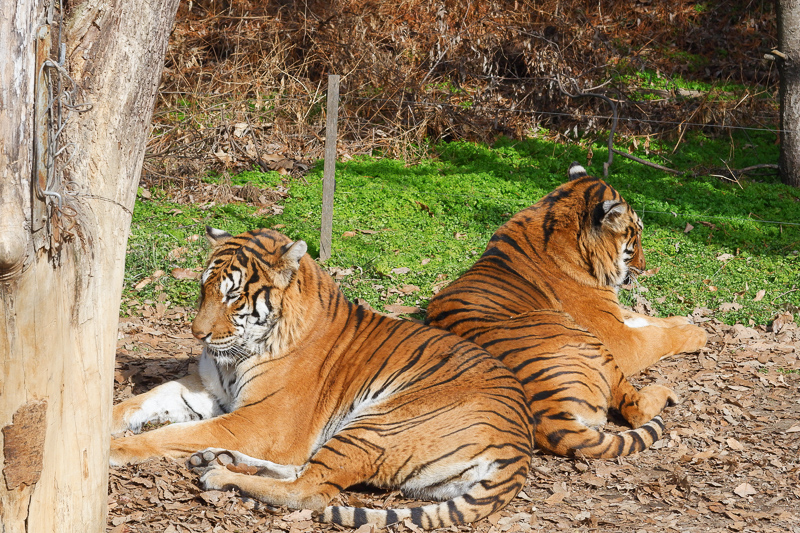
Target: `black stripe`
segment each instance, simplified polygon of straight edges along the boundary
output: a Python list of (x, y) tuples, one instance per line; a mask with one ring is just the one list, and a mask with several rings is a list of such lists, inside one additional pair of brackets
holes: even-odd
[(358, 507), (353, 509), (353, 527), (357, 528), (368, 523), (367, 518), (367, 514), (365, 508)]
[(410, 509), (411, 513), (411, 519), (412, 523), (418, 526), (423, 527), (422, 519), (424, 515), (422, 507), (415, 507)]

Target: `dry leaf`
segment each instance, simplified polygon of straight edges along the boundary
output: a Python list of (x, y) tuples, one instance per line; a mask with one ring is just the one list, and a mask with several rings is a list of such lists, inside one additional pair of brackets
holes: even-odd
[(564, 500), (568, 493), (564, 492), (556, 492), (549, 497), (545, 499), (545, 502), (549, 504), (556, 504), (560, 503)]
[(733, 258), (734, 256), (728, 253), (723, 253), (716, 257), (717, 260), (723, 261), (727, 261)]
[(410, 284), (405, 284), (398, 289), (399, 292), (406, 295), (410, 294), (414, 292), (418, 292), (420, 289), (418, 286)]
[(221, 150), (220, 150), (212, 154), (219, 160), (219, 161), (226, 165), (228, 165), (232, 163), (234, 159), (231, 155)]
[(248, 124), (246, 123), (239, 122), (239, 123), (234, 124), (234, 130), (233, 135), (238, 138), (242, 137), (248, 128)]
[(728, 438), (726, 442), (730, 448), (736, 451), (740, 451), (744, 450), (744, 446), (737, 440), (733, 438)]
[(725, 512), (726, 509), (724, 505), (720, 503), (716, 502), (715, 502), (708, 505), (708, 509), (712, 511), (713, 512), (721, 514)]
[(423, 530), (419, 527), (412, 523), (410, 519), (406, 519), (402, 522), (406, 527), (414, 533), (423, 533)]
[(140, 291), (141, 290), (145, 287), (152, 282), (152, 278), (146, 277), (139, 282), (134, 286), (134, 290), (136, 291)]
[(788, 429), (785, 433), (793, 433), (800, 432), (800, 425), (795, 425)]
[(746, 482), (741, 484), (734, 489), (734, 492), (741, 497), (745, 497), (753, 495), (758, 492), (748, 483)]
[(687, 222), (684, 231), (684, 233), (688, 233), (694, 229), (694, 226), (693, 226)]
[(421, 308), (417, 306), (409, 306), (397, 304), (391, 304), (385, 306), (385, 310), (390, 313), (395, 314), (408, 314), (417, 313), (421, 312)]
[(171, 272), (172, 277), (176, 279), (200, 279), (200, 273), (184, 268), (174, 268)]
[(426, 265), (432, 260), (429, 258), (423, 258), (421, 261), (421, 265)]
[(487, 519), (491, 524), (496, 526), (499, 522), (501, 518), (503, 518), (502, 514), (498, 512), (495, 512), (487, 517)]
[(210, 491), (206, 491), (199, 494), (198, 496), (202, 499), (209, 504), (217, 504), (224, 495), (225, 493), (221, 491), (214, 490)]
[(766, 293), (766, 291), (762, 289), (763, 290), (759, 290), (753, 300), (755, 302), (761, 301), (764, 297)]
[(342, 235), (342, 237), (347, 238), (353, 237), (356, 236), (356, 232), (354, 231), (345, 231)]
[(778, 333), (788, 324), (793, 322), (794, 320), (793, 314), (789, 312), (783, 312), (785, 313), (778, 314), (773, 320), (771, 327), (771, 331), (774, 333)]
[(376, 531), (376, 527), (372, 524), (364, 524), (354, 531), (354, 533), (375, 533)]
[(409, 273), (412, 270), (408, 267), (398, 267), (400, 268), (395, 268), (391, 270), (392, 273), (396, 275), (401, 275)]
[(692, 459), (695, 460), (705, 460), (713, 456), (715, 452), (714, 448), (710, 448), (706, 450), (707, 451), (697, 453), (693, 455), (692, 454)]
[(312, 520), (313, 516), (313, 511), (308, 509), (304, 509), (302, 510), (297, 510), (283, 517), (282, 520), (288, 522), (296, 522), (303, 521)]

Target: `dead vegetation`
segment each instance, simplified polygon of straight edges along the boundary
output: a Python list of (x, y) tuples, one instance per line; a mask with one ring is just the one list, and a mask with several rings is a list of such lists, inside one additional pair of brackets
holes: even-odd
[[(610, 128), (606, 103), (592, 98), (570, 99), (559, 89), (559, 78), (571, 93), (592, 89), (613, 99), (620, 108), (620, 132), (632, 136), (667, 135), (679, 140), (687, 128), (714, 125), (768, 126), (775, 123), (776, 107), (772, 94), (777, 75), (762, 55), (774, 45), (775, 23), (771, 2), (753, 0), (746, 2), (649, 0), (584, 2), (577, 0), (492, 0), (488, 2), (349, 0), (337, 2), (221, 0), (182, 3), (170, 44), (146, 165), (148, 179), (192, 176), (213, 169), (259, 168), (299, 174), (322, 155), (326, 75), (341, 74), (340, 153), (350, 154), (380, 152), (410, 159), (430, 141), (460, 139), (487, 141), (499, 134), (521, 137), (543, 126), (553, 135), (573, 137)], [(717, 86), (730, 81), (752, 87), (722, 94), (688, 89), (673, 82), (677, 76)], [(642, 73), (660, 78), (663, 88), (641, 89)]]

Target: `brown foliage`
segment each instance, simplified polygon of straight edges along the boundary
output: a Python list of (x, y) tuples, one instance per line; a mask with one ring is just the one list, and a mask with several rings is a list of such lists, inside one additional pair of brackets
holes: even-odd
[(348, 153), (370, 152), (374, 149), (408, 157), (410, 147), (431, 140), (467, 139), (487, 141), (499, 134), (522, 137), (539, 125), (561, 132), (576, 126), (588, 132), (609, 128), (607, 105), (596, 99), (570, 99), (559, 90), (556, 78), (577, 80), (568, 89), (597, 87), (620, 104), (622, 121), (623, 134), (680, 133), (679, 123), (755, 125), (774, 121), (774, 101), (745, 93), (718, 102), (705, 93), (667, 86), (643, 99), (628, 74), (648, 70), (669, 81), (673, 76), (713, 83), (726, 81), (759, 86), (770, 95), (777, 75), (762, 55), (774, 45), (775, 18), (771, 2), (747, 2), (668, 0), (615, 0), (429, 1), (343, 0), (338, 2), (225, 0), (182, 4), (168, 54), (150, 160), (161, 163), (166, 174), (190, 174), (209, 167), (270, 166), (266, 155), (299, 162), (321, 157), (326, 75), (341, 74), (340, 140)]

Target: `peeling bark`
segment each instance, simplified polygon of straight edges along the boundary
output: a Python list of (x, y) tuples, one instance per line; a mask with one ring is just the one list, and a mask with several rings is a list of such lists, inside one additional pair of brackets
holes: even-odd
[(4, 461), (3, 472), (8, 490), (13, 490), (23, 485), (30, 486), (35, 485), (40, 478), (43, 464), (43, 452), (46, 430), (45, 420), (47, 401), (28, 402), (14, 413), (12, 424), (2, 428)]

